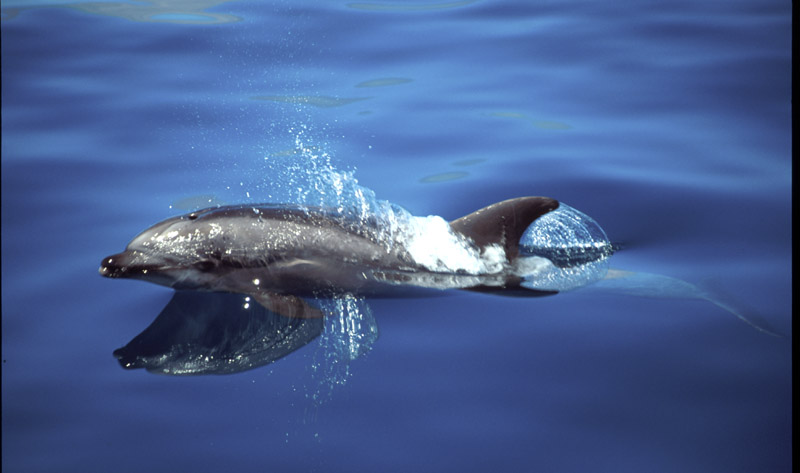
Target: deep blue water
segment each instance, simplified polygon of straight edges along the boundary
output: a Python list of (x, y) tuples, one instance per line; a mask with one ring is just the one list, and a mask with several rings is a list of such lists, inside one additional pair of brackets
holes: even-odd
[[(588, 471), (775, 472), (791, 470), (791, 3), (778, 1), (694, 2), (538, 2), (477, 0), (460, 2), (198, 2), (193, 10), (177, 1), (106, 4), (2, 1), (2, 467), (8, 472), (49, 471)], [(712, 285), (787, 336), (779, 338), (760, 333), (708, 301), (667, 297), (649, 298), (580, 290), (534, 300), (465, 293), (426, 299), (369, 300), (381, 336), (370, 352), (328, 378), (319, 374), (321, 348), (312, 344), (267, 367), (227, 376), (169, 377), (122, 369), (111, 354), (147, 326), (170, 298), (171, 290), (139, 282), (106, 280), (96, 274), (101, 258), (120, 251), (136, 233), (209, 195), (217, 202), (283, 201), (295, 195), (295, 178), (310, 171), (295, 151), (299, 140), (365, 186), (416, 215), (441, 215), (450, 220), (507, 197), (548, 195), (590, 214), (623, 249), (611, 258), (612, 267)], [(322, 403), (310, 399), (325, 390)]]

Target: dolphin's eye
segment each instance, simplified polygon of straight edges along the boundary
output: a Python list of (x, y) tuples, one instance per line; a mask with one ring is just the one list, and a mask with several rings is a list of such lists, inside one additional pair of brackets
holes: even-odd
[(194, 220), (198, 218), (198, 215), (195, 213), (191, 213), (187, 216), (189, 220)]
[(208, 272), (214, 269), (217, 266), (211, 261), (206, 261), (208, 260), (199, 262), (194, 265), (199, 271), (204, 272)]

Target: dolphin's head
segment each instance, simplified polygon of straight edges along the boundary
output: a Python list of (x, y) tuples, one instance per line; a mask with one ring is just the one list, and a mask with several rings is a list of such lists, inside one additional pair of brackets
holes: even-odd
[(217, 269), (222, 259), (221, 250), (223, 241), (226, 237), (221, 224), (211, 219), (203, 219), (203, 210), (186, 215), (170, 218), (147, 229), (134, 238), (122, 253), (109, 256), (102, 260), (99, 271), (102, 276), (113, 278), (141, 279), (146, 281), (179, 289), (197, 289), (207, 287), (221, 274)]

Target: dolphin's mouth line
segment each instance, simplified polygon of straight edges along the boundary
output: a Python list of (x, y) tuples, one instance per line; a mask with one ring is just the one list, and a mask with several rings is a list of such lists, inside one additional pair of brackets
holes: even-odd
[(113, 262), (113, 256), (105, 259), (99, 268), (100, 275), (111, 278), (118, 278), (133, 277), (141, 275), (146, 275), (150, 273), (156, 274), (171, 270), (180, 269), (175, 265), (137, 265), (133, 266), (121, 265), (115, 265)]

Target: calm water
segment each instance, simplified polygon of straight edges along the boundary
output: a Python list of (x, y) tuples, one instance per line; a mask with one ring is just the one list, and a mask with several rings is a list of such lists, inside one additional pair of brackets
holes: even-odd
[[(8, 472), (164, 471), (551, 471), (778, 472), (791, 470), (791, 3), (778, 1), (708, 2), (364, 2), (136, 2), (104, 3), (2, 1), (2, 467)], [(785, 338), (763, 335), (708, 301), (667, 297), (649, 298), (580, 290), (537, 300), (459, 293), (437, 298), (369, 301), (381, 335), (370, 352), (347, 365), (326, 361), (325, 347), (314, 342), (272, 365), (234, 375), (179, 378), (122, 369), (111, 354), (150, 324), (171, 296), (171, 290), (139, 282), (106, 280), (97, 275), (98, 264), (150, 224), (205, 202), (290, 201), (320, 169), (297, 153), (298, 142), (388, 200), (419, 214), (455, 218), (493, 202), (524, 195), (550, 195), (594, 217), (624, 250), (612, 257), (612, 266), (711, 286), (748, 313), (760, 315)]]

